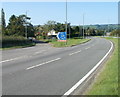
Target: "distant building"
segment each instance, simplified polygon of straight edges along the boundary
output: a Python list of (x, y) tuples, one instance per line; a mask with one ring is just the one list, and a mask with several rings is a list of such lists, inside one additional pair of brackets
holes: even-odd
[(106, 32), (106, 36), (110, 36), (110, 32)]
[(55, 33), (55, 30), (50, 30), (52, 31), (48, 32), (47, 36), (48, 34), (48, 38), (53, 39), (57, 39), (57, 33)]
[(58, 34), (54, 32), (56, 31), (55, 30), (51, 30), (50, 33), (49, 31), (47, 35), (50, 36), (56, 36)]

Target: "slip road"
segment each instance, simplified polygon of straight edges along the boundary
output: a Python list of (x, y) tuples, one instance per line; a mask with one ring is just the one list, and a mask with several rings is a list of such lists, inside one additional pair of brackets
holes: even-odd
[(79, 45), (72, 47), (60, 48), (56, 48), (52, 47), (47, 44), (38, 45), (34, 47), (30, 47), (26, 49), (7, 50), (2, 52), (3, 54), (3, 59), (0, 63), (2, 63), (2, 94), (5, 95), (64, 95), (64, 94), (68, 95), (75, 89), (73, 88), (77, 88), (76, 84), (81, 80), (85, 79), (85, 76), (94, 68), (95, 68), (96, 64), (100, 63), (100, 61), (108, 55), (105, 54), (109, 53), (112, 46), (112, 44), (110, 41), (100, 38), (92, 38), (92, 40), (88, 42), (83, 45)]

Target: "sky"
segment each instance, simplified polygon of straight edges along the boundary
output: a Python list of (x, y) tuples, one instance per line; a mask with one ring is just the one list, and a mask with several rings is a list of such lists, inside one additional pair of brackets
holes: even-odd
[[(83, 13), (84, 15), (84, 23), (85, 25), (104, 24), (117, 24), (118, 22), (118, 2), (67, 2), (67, 21), (71, 23), (73, 25), (82, 25), (83, 23)], [(31, 17), (31, 21), (30, 22), (34, 25), (41, 25), (45, 24), (48, 20), (53, 20), (57, 22), (64, 23), (65, 23), (66, 19), (66, 3), (64, 2), (3, 2), (2, 4), (2, 8), (3, 8), (5, 13), (6, 25), (9, 21), (9, 19), (13, 14), (17, 16), (18, 16), (22, 14), (26, 14), (26, 11), (29, 17)]]

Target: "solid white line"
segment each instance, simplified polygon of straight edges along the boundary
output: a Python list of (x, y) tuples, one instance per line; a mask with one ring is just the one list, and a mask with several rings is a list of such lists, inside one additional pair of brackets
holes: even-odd
[(50, 63), (61, 59), (62, 58), (56, 58), (56, 59), (45, 62), (40, 64), (36, 65), (26, 68), (26, 70), (28, 70), (32, 69), (36, 67), (38, 67), (42, 65)]
[(80, 53), (81, 51), (82, 50), (72, 53), (69, 54), (70, 56), (74, 54)]
[(65, 93), (64, 94), (62, 97), (65, 97), (69, 95), (76, 89), (78, 89), (76, 88), (80, 85), (92, 74), (98, 67), (108, 55), (111, 51), (113, 48), (113, 44), (110, 40), (111, 46), (111, 48), (110, 49), (102, 59), (92, 68), (94, 69), (92, 69), (81, 79), (70, 89)]

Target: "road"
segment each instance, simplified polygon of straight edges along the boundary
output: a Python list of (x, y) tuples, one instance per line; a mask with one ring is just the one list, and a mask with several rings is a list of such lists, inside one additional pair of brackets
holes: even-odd
[(23, 49), (6, 50), (2, 52), (3, 57), (1, 62), (2, 64), (2, 94), (5, 95), (62, 95), (64, 94), (70, 89), (92, 69), (100, 60), (104, 57), (111, 47), (111, 43), (107, 40), (100, 38), (92, 38), (92, 40), (86, 43), (71, 47), (58, 48), (52, 47), (48, 44), (40, 44), (34, 47), (22, 48)]

